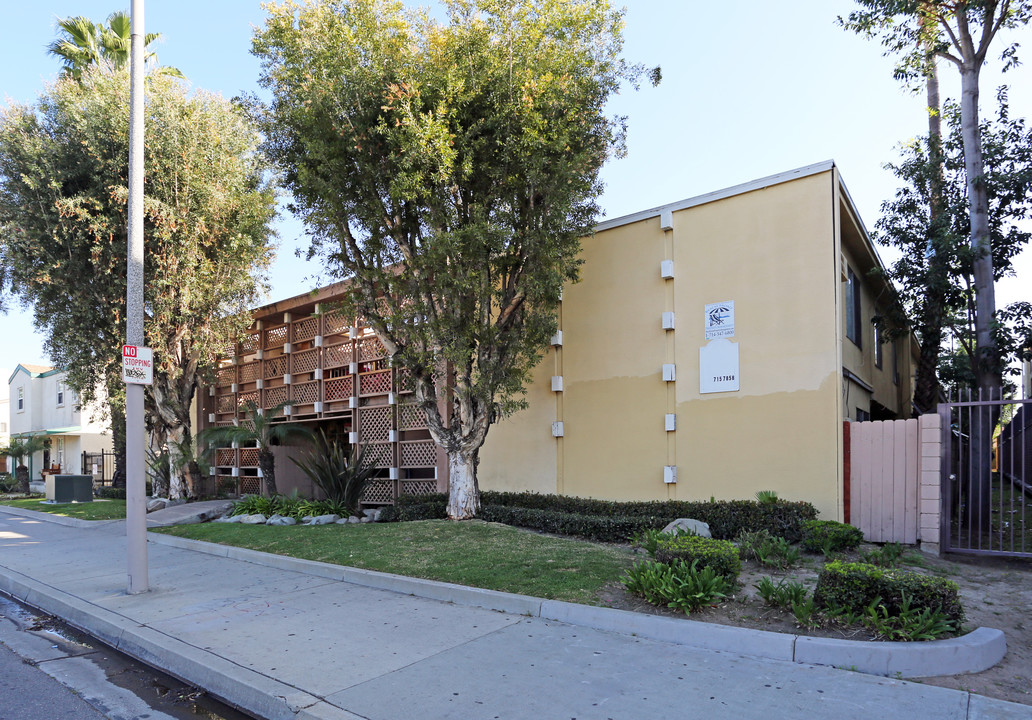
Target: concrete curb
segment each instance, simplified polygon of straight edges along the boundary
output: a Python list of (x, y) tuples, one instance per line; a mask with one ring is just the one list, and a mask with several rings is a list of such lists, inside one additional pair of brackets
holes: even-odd
[(1002, 630), (981, 627), (962, 637), (926, 642), (871, 642), (801, 636), (650, 615), (621, 610), (537, 598), (312, 561), (155, 533), (148, 533), (150, 542), (384, 590), (447, 602), (522, 615), (706, 649), (775, 660), (852, 669), (868, 674), (907, 678), (952, 675), (980, 672), (998, 663), (1006, 653), (1006, 641)]

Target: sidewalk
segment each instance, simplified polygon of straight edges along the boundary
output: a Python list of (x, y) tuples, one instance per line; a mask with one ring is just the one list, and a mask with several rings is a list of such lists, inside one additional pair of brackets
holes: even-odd
[[(126, 596), (124, 521), (88, 524), (0, 507), (0, 590), (66, 620), (120, 650), (167, 671), (259, 717), (273, 719), (503, 718), (507, 720), (558, 718), (634, 720), (640, 718), (871, 718), (881, 714), (918, 719), (1032, 718), (1032, 707), (1002, 702), (962, 692), (854, 672), (670, 643), (676, 628), (703, 624), (642, 616), (502, 594), (303, 561), (151, 534), (149, 543), (150, 593)], [(749, 652), (759, 644), (776, 644), (786, 637), (742, 631), (720, 638), (728, 648)], [(551, 620), (566, 613), (578, 623), (613, 626), (616, 618), (628, 618), (622, 632)], [(775, 658), (787, 648), (770, 647)]]

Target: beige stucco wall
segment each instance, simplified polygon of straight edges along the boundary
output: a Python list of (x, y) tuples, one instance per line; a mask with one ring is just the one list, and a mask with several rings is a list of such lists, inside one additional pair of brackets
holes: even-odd
[[(480, 475), (482, 488), (550, 489), (549, 476), (514, 460), (557, 454), (556, 490), (565, 494), (616, 499), (666, 499), (750, 498), (759, 489), (774, 489), (784, 498), (810, 500), (826, 518), (841, 518), (841, 363), (837, 342), (839, 281), (834, 170), (672, 212), (672, 230), (663, 231), (658, 216), (602, 231), (583, 242), (582, 281), (565, 290), (562, 312), (563, 346), (556, 353), (565, 384), (558, 405), (548, 383), (552, 373), (539, 370), (529, 411), (493, 428), (483, 451)], [(704, 344), (704, 305), (734, 300), (741, 383), (740, 391), (702, 395), (699, 391), (699, 347)], [(665, 259), (675, 260), (675, 279), (661, 279), (660, 264)], [(549, 437), (552, 420), (563, 420), (565, 437), (558, 441)], [(662, 381), (663, 363), (676, 363), (677, 382)], [(664, 484), (665, 465), (678, 466), (678, 483)], [(661, 314), (675, 312), (676, 330), (662, 330)], [(677, 431), (664, 430), (665, 413), (677, 414)]]

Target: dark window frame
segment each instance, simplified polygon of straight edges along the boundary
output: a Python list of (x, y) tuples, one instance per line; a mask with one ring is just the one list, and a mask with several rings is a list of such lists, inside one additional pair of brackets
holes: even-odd
[(852, 268), (847, 266), (846, 307), (846, 335), (857, 347), (862, 349), (862, 322), (861, 293), (858, 279)]

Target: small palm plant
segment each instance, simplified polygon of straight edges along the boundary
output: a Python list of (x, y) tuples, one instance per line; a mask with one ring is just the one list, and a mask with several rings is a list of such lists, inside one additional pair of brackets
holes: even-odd
[(13, 437), (8, 446), (6, 454), (14, 459), (16, 467), (16, 476), (19, 486), (19, 491), (24, 494), (30, 494), (30, 480), (28, 467), (24, 463), (25, 458), (43, 450), (46, 446), (47, 440), (43, 434), (33, 434), (19, 437)]
[(270, 496), (277, 494), (275, 474), (275, 460), (272, 450), (273, 445), (293, 439), (311, 439), (315, 437), (311, 430), (301, 425), (293, 423), (278, 423), (273, 421), (288, 403), (282, 403), (262, 414), (254, 402), (249, 400), (244, 403), (243, 408), (245, 418), (238, 426), (224, 426), (208, 428), (198, 433), (198, 439), (211, 447), (226, 446), (236, 443), (240, 447), (258, 447), (258, 464), (264, 480), (265, 493)]
[(350, 451), (336, 440), (329, 440), (321, 429), (315, 436), (313, 452), (306, 458), (299, 460), (291, 458), (292, 462), (316, 485), (324, 492), (331, 503), (347, 509), (350, 514), (355, 515), (359, 514), (362, 495), (376, 471), (366, 457), (365, 446), (352, 446)]

